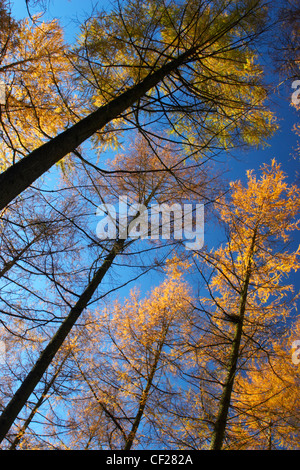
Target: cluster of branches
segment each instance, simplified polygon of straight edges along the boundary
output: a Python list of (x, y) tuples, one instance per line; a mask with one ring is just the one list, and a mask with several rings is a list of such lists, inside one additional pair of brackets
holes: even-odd
[[(0, 73), (6, 84), (6, 104), (1, 110), (2, 139), (0, 149), (2, 172), (0, 176), (1, 226), (0, 308), (1, 336), (6, 345), (6, 363), (2, 369), (0, 433), (3, 448), (125, 448), (160, 444), (185, 448), (221, 448), (226, 440), (228, 447), (251, 446), (259, 425), (260, 445), (265, 447), (265, 416), (260, 395), (254, 404), (246, 399), (252, 381), (238, 373), (259, 358), (271, 378), (274, 368), (272, 354), (281, 368), (280, 356), (266, 332), (274, 321), (274, 310), (284, 319), (288, 310), (282, 298), (285, 287), (276, 288), (282, 274), (298, 267), (295, 253), (277, 256), (268, 244), (278, 237), (286, 241), (286, 231), (295, 228), (292, 221), (298, 208), (297, 189), (284, 186), (282, 173), (275, 163), (263, 173), (270, 186), (258, 185), (250, 176), (248, 192), (237, 188), (241, 203), (220, 200), (224, 187), (214, 161), (222, 151), (260, 144), (275, 131), (274, 117), (264, 104), (267, 94), (255, 56), (255, 40), (262, 34), (267, 20), (265, 3), (259, 0), (170, 2), (129, 0), (122, 7), (118, 2), (109, 13), (96, 13), (84, 23), (75, 48), (66, 48), (58, 22), (12, 21), (5, 1), (0, 1), (1, 37)], [(150, 208), (151, 203), (204, 202), (208, 218), (214, 201), (226, 208), (220, 214), (231, 230), (226, 251), (187, 253), (181, 240), (138, 240), (118, 236), (113, 240), (98, 240), (95, 228), (95, 213), (99, 203), (116, 204), (120, 195), (127, 195), (129, 203), (138, 203)], [(113, 303), (113, 293), (148, 276), (152, 271), (166, 278), (146, 301), (133, 292), (125, 304)], [(212, 307), (207, 308), (207, 299), (192, 297), (181, 273), (194, 266), (193, 278), (204, 280)], [(269, 441), (274, 429), (281, 429), (276, 411), (278, 404), (268, 388), (261, 390), (270, 404)], [(294, 443), (298, 416), (285, 417), (295, 411), (291, 404), (282, 420), (290, 419), (290, 446)], [(114, 159), (103, 161), (107, 145), (119, 150)], [(253, 194), (262, 193), (262, 200), (253, 220)], [(236, 430), (243, 426), (246, 430), (239, 444)], [(46, 434), (40, 435), (34, 427), (43, 422)], [(242, 400), (234, 396), (234, 384), (240, 387)], [(254, 314), (258, 309), (266, 310), (265, 320)], [(232, 214), (247, 209), (248, 218), (239, 212), (238, 221)], [(282, 376), (276, 386), (281, 400)], [(273, 306), (269, 298), (271, 291), (277, 298)], [(286, 377), (296, 397), (294, 381)], [(212, 273), (205, 277), (205, 264)], [(138, 219), (138, 211), (130, 223)]]
[[(101, 243), (83, 230), (98, 254), (89, 273), (90, 282), (68, 314), (3, 412), (2, 418), (20, 408), (24, 394), (28, 393), (27, 409), (20, 413), (4, 439), (4, 449), (123, 449), (156, 447), (191, 449), (296, 448), (298, 439), (299, 417), (297, 403), (299, 396), (296, 368), (291, 362), (290, 346), (298, 333), (299, 324), (293, 320), (293, 309), (297, 296), (285, 279), (287, 274), (299, 268), (299, 251), (287, 250), (290, 232), (298, 228), (295, 217), (299, 211), (299, 188), (285, 184), (285, 177), (275, 160), (271, 165), (263, 167), (261, 178), (249, 173), (247, 188), (236, 182), (231, 196), (218, 205), (221, 220), (228, 226), (228, 242), (217, 250), (201, 250), (189, 258), (169, 241), (169, 247), (161, 246), (163, 261), (168, 251), (164, 269), (159, 262), (162, 280), (147, 296), (142, 296), (135, 287), (124, 300), (112, 299), (113, 283), (103, 284), (104, 274), (116, 270), (117, 253), (123, 252), (119, 262), (124, 270), (129, 259), (145, 263), (145, 256), (150, 248), (148, 243), (136, 253), (127, 251), (133, 240), (121, 240)], [(19, 330), (30, 324), (26, 337), (18, 337), (9, 330), (3, 337), (8, 343), (7, 362), (1, 373), (6, 384), (2, 392), (2, 401), (6, 400), (45, 342), (45, 326), (40, 315), (41, 327), (36, 324), (37, 319), (26, 316), (14, 324)], [(139, 196), (148, 199), (154, 188), (148, 186), (148, 192), (141, 192), (149, 182), (149, 178), (120, 176), (113, 181), (114, 190), (119, 194), (118, 182), (129, 193), (134, 186), (139, 189)], [(57, 291), (61, 310), (76, 295), (66, 280), (71, 276), (65, 272), (60, 278), (56, 272), (51, 281)], [(159, 173), (153, 183), (157, 190), (156, 196), (166, 197), (166, 187), (173, 193), (174, 185), (169, 186)], [(202, 283), (198, 297), (185, 279), (187, 271)], [(94, 180), (92, 186), (84, 188), (85, 205), (89, 202), (88, 193), (96, 188)], [(29, 260), (23, 255), (18, 266), (20, 271), (25, 270)], [(45, 299), (49, 313), (53, 306), (50, 299)], [(143, 276), (150, 267), (140, 264)], [(96, 298), (90, 294), (96, 292), (96, 285), (101, 288)], [(155, 243), (156, 260), (160, 244)], [(73, 223), (80, 228), (80, 221), (78, 217)], [(74, 284), (74, 289), (80, 285), (80, 277)], [(47, 327), (47, 337), (54, 329)], [(131, 164), (138, 163), (135, 154)], [(23, 343), (15, 350), (16, 341)], [(106, 188), (110, 198), (113, 191)], [(143, 160), (148, 166), (150, 157)], [(129, 159), (126, 168), (132, 168)], [(99, 256), (100, 246), (104, 252)]]

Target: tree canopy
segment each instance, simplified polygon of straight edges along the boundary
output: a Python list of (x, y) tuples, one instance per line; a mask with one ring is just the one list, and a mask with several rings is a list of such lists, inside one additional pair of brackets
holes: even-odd
[[(42, 0), (23, 0), (28, 16), (20, 18), (18, 4), (0, 0), (0, 444), (1, 450), (81, 450), (134, 451), (157, 449), (198, 453), (203, 450), (297, 449), (299, 438), (299, 336), (297, 276), (299, 268), (299, 191), (291, 137), (298, 132), (292, 112), (297, 111), (298, 55), (297, 35), (299, 7), (291, 0), (284, 5), (257, 0), (117, 0), (101, 8), (96, 6), (73, 26), (73, 40), (65, 41), (70, 27), (50, 12), (64, 6)], [(287, 100), (277, 95), (290, 80)], [(290, 126), (291, 133), (286, 135), (279, 127)]]

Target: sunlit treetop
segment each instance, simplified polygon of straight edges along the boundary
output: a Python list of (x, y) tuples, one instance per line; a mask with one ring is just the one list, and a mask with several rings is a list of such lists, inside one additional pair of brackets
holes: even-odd
[(16, 162), (20, 157), (24, 156), (47, 140), (66, 128), (78, 119), (78, 115), (81, 105), (81, 101), (72, 78), (73, 68), (68, 58), (62, 29), (56, 20), (48, 22), (33, 22), (29, 18), (16, 23), (10, 17), (6, 9), (0, 12), (0, 19), (6, 22), (7, 28), (3, 30), (0, 39), (3, 44), (0, 59), (0, 79), (5, 85), (5, 105), (1, 105), (1, 114), (0, 121), (2, 136), (0, 147), (0, 166), (3, 170), (7, 166)]
[(266, 316), (263, 306), (265, 303), (269, 317), (288, 313), (288, 307), (284, 310), (280, 306), (284, 298), (288, 299), (289, 295), (296, 300), (297, 295), (294, 291), (293, 285), (286, 283), (286, 278), (300, 267), (299, 248), (290, 245), (292, 233), (299, 230), (300, 189), (296, 186), (289, 184), (286, 180), (286, 176), (276, 161), (272, 160), (271, 164), (262, 166), (259, 179), (252, 171), (248, 171), (246, 185), (238, 181), (231, 184), (231, 197), (220, 200), (217, 207), (227, 233), (228, 242), (219, 248), (204, 256), (209, 264), (215, 268), (215, 274), (212, 279), (210, 287), (215, 292), (225, 309), (236, 309), (240, 301), (240, 295), (244, 288), (245, 278), (249, 280), (248, 294), (249, 302), (249, 311), (247, 315)]
[(147, 130), (148, 123), (155, 124), (160, 130), (164, 129), (176, 141), (180, 140), (189, 149), (198, 150), (200, 155), (239, 145), (261, 145), (276, 128), (273, 115), (263, 106), (268, 94), (262, 84), (262, 70), (258, 64), (255, 49), (251, 47), (251, 41), (263, 29), (267, 14), (264, 2), (251, 0), (239, 1), (167, 1), (129, 0), (123, 3), (115, 3), (110, 13), (101, 12), (88, 19), (83, 26), (77, 50), (80, 59), (76, 66), (81, 75), (81, 87), (90, 97), (91, 109), (102, 105), (137, 83), (149, 74), (191, 48), (195, 52), (179, 67), (174, 70), (122, 117), (98, 134), (98, 142), (100, 146), (117, 143), (117, 130), (134, 125)]

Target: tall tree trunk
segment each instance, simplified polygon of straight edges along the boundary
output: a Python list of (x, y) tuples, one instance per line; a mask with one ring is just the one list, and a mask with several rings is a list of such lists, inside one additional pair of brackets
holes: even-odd
[(82, 119), (74, 125), (54, 138), (47, 142), (13, 165), (0, 175), (0, 211), (17, 196), (47, 171), (56, 163), (72, 151), (111, 121), (119, 116), (154, 87), (169, 74), (187, 61), (192, 58), (197, 51), (197, 47), (191, 47), (191, 48), (169, 62), (160, 67), (160, 69), (150, 74), (141, 82), (137, 84), (94, 112)]
[(233, 387), (239, 356), (244, 319), (245, 312), (248, 293), (249, 282), (251, 277), (251, 273), (252, 261), (257, 231), (254, 229), (249, 255), (244, 282), (240, 297), (240, 303), (238, 313), (239, 314), (235, 317), (237, 322), (235, 329), (228, 366), (227, 375), (223, 387), (223, 391), (220, 400), (218, 412), (216, 420), (214, 424), (214, 429), (210, 446), (210, 450), (221, 450), (223, 445), (224, 438)]
[[(236, 326), (234, 337), (233, 339), (231, 353), (229, 361), (229, 366), (226, 379), (223, 387), (223, 391), (221, 396), (217, 418), (214, 424), (214, 429), (211, 442), (210, 449), (213, 450), (221, 450), (223, 443), (226, 426), (231, 399), (232, 392), (239, 354), (242, 332), (243, 322), (242, 324), (242, 317), (239, 322)], [(246, 300), (246, 293), (244, 297)]]
[(158, 363), (164, 343), (164, 340), (166, 336), (168, 328), (167, 328), (164, 333), (163, 337), (155, 354), (154, 362), (153, 362), (149, 376), (147, 381), (146, 386), (143, 391), (139, 403), (139, 407), (136, 415), (130, 432), (127, 438), (125, 443), (124, 450), (130, 450), (134, 441), (137, 431), (144, 413), (144, 411), (147, 401), (157, 367)]
[(94, 398), (100, 407), (103, 412), (105, 413), (108, 418), (112, 420), (116, 427), (118, 428), (122, 435), (125, 440), (126, 440), (126, 434), (118, 419), (112, 414), (104, 403), (100, 400), (94, 387), (89, 379), (84, 372), (74, 355), (74, 359), (81, 375), (88, 386)]
[(63, 366), (70, 354), (70, 352), (68, 352), (61, 363), (49, 382), (45, 386), (43, 392), (31, 411), (28, 417), (25, 421), (11, 445), (9, 450), (15, 450), (33, 419), (38, 410), (43, 403), (49, 391), (53, 385)]
[(25, 404), (37, 385), (69, 333), (99, 285), (112, 264), (115, 257), (124, 249), (125, 240), (117, 240), (109, 253), (89, 284), (84, 291), (61, 325), (56, 333), (50, 341), (31, 370), (2, 413), (0, 417), (0, 443), (4, 439), (7, 433)]

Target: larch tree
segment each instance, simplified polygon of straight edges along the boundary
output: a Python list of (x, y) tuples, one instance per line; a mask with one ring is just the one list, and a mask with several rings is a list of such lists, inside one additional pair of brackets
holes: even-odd
[(1, 61), (6, 53), (7, 48), (9, 47), (10, 43), (15, 41), (15, 34), (17, 30), (18, 26), (18, 22), (11, 17), (8, 6), (6, 0), (1, 0), (0, 5), (0, 10), (1, 32), (0, 38), (1, 56)]
[[(259, 0), (219, 0), (213, 3), (203, 0), (199, 2), (152, 2), (128, 1), (123, 9), (117, 7), (109, 14), (103, 14), (88, 22), (80, 46), (71, 57), (79, 80), (93, 107), (85, 117), (77, 119), (76, 123), (31, 152), (0, 175), (1, 209), (59, 161), (95, 134), (104, 131), (111, 137), (124, 121), (146, 133), (149, 121), (174, 132), (187, 148), (201, 155), (210, 149), (213, 154), (223, 149), (238, 145), (261, 144), (276, 128), (272, 114), (265, 109), (266, 91), (262, 84), (260, 69), (256, 63), (251, 43), (263, 30), (266, 19), (266, 4)], [(54, 112), (50, 112), (49, 122)]]
[[(75, 216), (75, 212), (78, 207), (73, 201), (67, 197), (61, 202), (56, 201), (56, 209), (51, 203), (47, 204), (45, 198), (37, 191), (27, 191), (27, 197), (17, 201), (3, 213), (0, 225), (0, 246), (1, 250), (0, 263), (0, 280), (1, 322), (3, 326), (13, 331), (12, 324), (13, 319), (24, 321), (22, 334), (26, 335), (26, 330), (36, 326), (51, 323), (51, 312), (52, 308), (58, 309), (58, 303), (51, 301), (50, 286), (52, 280), (54, 284), (56, 274), (58, 283), (63, 276), (56, 273), (69, 271), (74, 273), (74, 264), (67, 268), (69, 262), (69, 256), (79, 256), (79, 251), (76, 246), (73, 226), (69, 219)], [(48, 292), (41, 293), (44, 287)], [(31, 210), (34, 204), (35, 210)], [(55, 320), (55, 313), (52, 318)]]
[[(42, 449), (43, 447), (38, 438), (40, 432), (36, 428), (36, 423), (41, 423), (45, 418), (45, 411), (49, 402), (51, 407), (57, 398), (57, 396), (63, 397), (68, 395), (72, 392), (66, 385), (66, 375), (61, 372), (68, 367), (68, 360), (71, 353), (76, 347), (76, 336), (66, 342), (59, 352), (52, 364), (51, 369), (47, 371), (38, 387), (34, 392), (31, 398), (27, 403), (26, 410), (7, 436), (7, 446), (4, 448), (8, 450), (23, 449)], [(21, 380), (28, 368), (32, 366), (32, 357), (39, 351), (44, 340), (43, 335), (32, 331), (24, 338), (6, 334), (2, 336), (7, 346), (6, 357), (2, 365), (1, 375), (2, 391), (3, 396), (12, 394), (12, 391), (16, 386), (12, 380), (12, 376), (16, 382)], [(13, 368), (15, 377), (10, 373)]]
[[(43, 348), (43, 344), (60, 323), (73, 288), (70, 279), (79, 282), (78, 264), (82, 254), (82, 248), (79, 244), (72, 219), (78, 222), (78, 202), (74, 203), (74, 198), (64, 192), (64, 198), (58, 201), (57, 195), (47, 200), (38, 190), (27, 191), (26, 198), (20, 198), (12, 206), (7, 208), (2, 216), (0, 227), (0, 246), (1, 250), (0, 267), (0, 324), (5, 338), (7, 363), (1, 364), (0, 377), (1, 388), (0, 401), (3, 409)], [(11, 442), (15, 430), (14, 428), (7, 441)], [(30, 402), (25, 415), (32, 405)], [(22, 423), (24, 415), (19, 418)]]
[(253, 361), (246, 375), (238, 378), (237, 385), (240, 398), (238, 408), (239, 413), (236, 420), (235, 433), (231, 448), (241, 449), (286, 450), (297, 450), (299, 446), (300, 412), (299, 407), (299, 340), (300, 336), (299, 323), (295, 317), (290, 319), (291, 326), (287, 325), (283, 334), (279, 334), (277, 338), (274, 338), (272, 354), (264, 361)]
[[(181, 156), (167, 147), (161, 154), (161, 161), (157, 159), (151, 147), (144, 139), (138, 139), (129, 154), (117, 157), (111, 164), (111, 170), (116, 172), (114, 178), (101, 175), (98, 170), (94, 168), (94, 176), (90, 169), (85, 176), (82, 166), (84, 162), (79, 160), (81, 166), (79, 174), (79, 181), (75, 183), (73, 171), (70, 183), (73, 194), (80, 194), (81, 202), (83, 197), (86, 212), (89, 204), (95, 215), (98, 204), (95, 199), (107, 208), (112, 204), (116, 204), (120, 195), (125, 194), (128, 198), (128, 204), (142, 204), (145, 209), (153, 202), (178, 201), (183, 201), (205, 193), (206, 197), (215, 191), (215, 181), (207, 179), (207, 173), (201, 166), (197, 168), (181, 164)], [(106, 296), (111, 287), (94, 297), (104, 278), (116, 261), (117, 256), (122, 254), (124, 262), (131, 256), (130, 252), (126, 254), (137, 237), (129, 232), (125, 236), (120, 233), (125, 229), (120, 225), (121, 219), (117, 218), (116, 223), (116, 235), (110, 239), (97, 239), (96, 232), (87, 235), (89, 252), (84, 263), (90, 262), (89, 269), (75, 266), (81, 275), (70, 284), (71, 273), (55, 274), (53, 280), (55, 289), (58, 293), (59, 300), (63, 303), (60, 309), (62, 315), (54, 318), (61, 323), (57, 331), (48, 332), (47, 339), (48, 343), (18, 389), (13, 395), (4, 410), (0, 419), (1, 425), (1, 437), (4, 438), (31, 394), (34, 390), (77, 321), (86, 308), (93, 302), (102, 297)], [(167, 252), (162, 252), (162, 258), (167, 257), (177, 244), (182, 244), (182, 240), (176, 240), (172, 235), (169, 240), (163, 240), (162, 245), (169, 246)], [(140, 206), (136, 206), (135, 213), (129, 217), (125, 228), (133, 229), (134, 220), (139, 216)], [(145, 253), (151, 249), (159, 260), (159, 240), (153, 240), (154, 245), (145, 249)], [(143, 259), (141, 269), (145, 271), (144, 266), (147, 260)], [(82, 286), (82, 292), (78, 293), (78, 285)], [(171, 165), (175, 166), (171, 171), (167, 170)], [(137, 256), (142, 252), (140, 247), (137, 251)], [(86, 236), (87, 228), (81, 232)], [(152, 259), (150, 267), (154, 264)]]
[(278, 35), (278, 41), (272, 44), (271, 50), (273, 53), (273, 57), (276, 68), (285, 78), (285, 80), (296, 80), (299, 75), (299, 56), (300, 52), (299, 43), (300, 19), (300, 9), (297, 0), (287, 0), (283, 6), (281, 4), (277, 12), (278, 16), (278, 20), (280, 27), (280, 35)]
[[(67, 48), (64, 42), (62, 29), (56, 20), (34, 24), (28, 19), (12, 24), (12, 18), (7, 26), (2, 31), (2, 53), (0, 57), (0, 79), (5, 88), (5, 103), (1, 105), (0, 126), (1, 124), (0, 167), (2, 171), (18, 161), (44, 142), (50, 139), (76, 121), (82, 104), (79, 96), (76, 92), (72, 76), (73, 67), (67, 56)], [(0, 12), (5, 21), (5, 14), (9, 16), (8, 9)]]
[[(185, 342), (190, 326), (190, 316), (193, 312), (191, 290), (183, 276), (187, 266), (177, 258), (172, 258), (165, 269), (166, 278), (148, 293), (142, 296), (135, 288), (124, 301), (116, 300), (109, 305), (86, 315), (77, 340), (77, 349), (73, 356), (73, 365), (70, 386), (75, 392), (66, 400), (62, 397), (57, 404), (68, 410), (68, 414), (56, 420), (50, 415), (49, 423), (58, 422), (56, 426), (46, 426), (49, 436), (49, 445), (78, 449), (134, 449), (155, 444), (156, 426), (160, 427), (166, 418), (160, 414), (163, 408), (173, 396), (179, 393), (179, 387), (176, 383), (176, 371), (179, 364), (183, 367)], [(64, 429), (65, 437), (60, 444), (59, 429)]]
[[(170, 384), (163, 395), (155, 385), (161, 371), (170, 366), (165, 330), (159, 330), (155, 351), (142, 343), (148, 334), (137, 320), (136, 329), (127, 321), (124, 329), (146, 355), (147, 375), (140, 375), (134, 390), (127, 384), (139, 371), (137, 366), (123, 374), (110, 369), (111, 387), (105, 388), (101, 367), (95, 384), (85, 367), (85, 362), (75, 349), (65, 360), (66, 340), (77, 337), (79, 319), (85, 321), (84, 312), (120, 287), (110, 282), (118, 268), (138, 262), (141, 275), (184, 244), (172, 235), (170, 240), (137, 243), (120, 236), (122, 230), (132, 228), (138, 233), (139, 208), (124, 227), (117, 218), (115, 239), (99, 240), (89, 223), (99, 204), (114, 205), (120, 196), (126, 195), (128, 202), (147, 207), (151, 204), (201, 200), (209, 203), (216, 197), (215, 178), (206, 164), (223, 150), (262, 144), (276, 129), (273, 116), (265, 107), (267, 93), (257, 61), (255, 43), (268, 21), (266, 3), (260, 0), (170, 1), (127, 0), (122, 6), (117, 1), (110, 13), (98, 13), (84, 23), (76, 46), (71, 50), (64, 45), (62, 30), (57, 22), (40, 23), (36, 17), (19, 23), (12, 21), (4, 2), (0, 0), (1, 43), (0, 74), (6, 83), (5, 105), (1, 107), (2, 137), (0, 155), (3, 172), (0, 176), (0, 188), (2, 263), (0, 321), (4, 321), (7, 341), (16, 346), (17, 331), (22, 338), (18, 351), (11, 348), (8, 355), (12, 362), (0, 378), (7, 381), (1, 392), (0, 438), (5, 448), (44, 446), (33, 425), (38, 414), (45, 420), (44, 407), (54, 410), (56, 400), (64, 397), (61, 386), (70, 366), (96, 406), (88, 409), (77, 401), (76, 417), (68, 426), (74, 447), (82, 445), (77, 426), (84, 432), (86, 449), (94, 444), (130, 448), (143, 441), (144, 422), (158, 432), (163, 426), (167, 442), (181, 442), (184, 448), (207, 446), (214, 423), (213, 448), (221, 447), (231, 404), (238, 406), (233, 385), (237, 372), (259, 349), (270, 354), (266, 325), (271, 327), (279, 315), (286, 316), (282, 298), (291, 291), (275, 283), (298, 264), (291, 254), (273, 250), (273, 237), (286, 235), (287, 217), (293, 213), (288, 199), (298, 208), (296, 189), (289, 191), (278, 175), (274, 193), (279, 199), (286, 190), (284, 210), (266, 208), (273, 196), (249, 174), (253, 194), (257, 191), (263, 212), (274, 215), (267, 230), (260, 219), (254, 195), (248, 200), (242, 187), (237, 184), (236, 212), (222, 209), (221, 216), (230, 227), (229, 245), (215, 253), (199, 253), (199, 258), (218, 272), (211, 283), (206, 283), (212, 298), (203, 300), (200, 306), (209, 321), (190, 333), (187, 361), (180, 370), (178, 357), (172, 360), (183, 379), (198, 382), (178, 401), (171, 401)], [(55, 164), (68, 165), (72, 156), (72, 171), (64, 171), (57, 191), (47, 189), (40, 180), (38, 188), (28, 188)], [(107, 145), (128, 147), (134, 129), (141, 137), (112, 162), (102, 162)], [(115, 348), (117, 336), (130, 358), (130, 344), (109, 327), (118, 326), (110, 316), (102, 325)], [(122, 394), (114, 393), (114, 378), (136, 399), (129, 403)], [(151, 413), (151, 399), (160, 406), (161, 415)], [(179, 432), (174, 423), (179, 415), (184, 430)], [(258, 229), (249, 215), (254, 206)], [(249, 226), (245, 226), (242, 211), (246, 208)], [(270, 175), (281, 174), (274, 162)], [(145, 301), (140, 316), (152, 307)], [(194, 373), (183, 369), (194, 362)], [(207, 387), (215, 378), (220, 387)], [(94, 151), (85, 153), (84, 142)], [(262, 321), (258, 313), (264, 312), (267, 323)], [(283, 231), (275, 231), (276, 219)], [(116, 407), (105, 400), (109, 394)], [(220, 388), (224, 392), (217, 407)], [(85, 424), (82, 419), (84, 415), (90, 418)], [(105, 351), (96, 352), (103, 359)]]
[(217, 450), (230, 445), (230, 438), (234, 421), (234, 411), (239, 402), (239, 395), (235, 389), (235, 377), (247, 368), (248, 361), (255, 357), (258, 362), (267, 358), (272, 352), (272, 342), (277, 333), (277, 322), (287, 319), (291, 311), (289, 303), (294, 300), (293, 285), (286, 283), (286, 277), (299, 268), (299, 249), (289, 249), (290, 232), (299, 229), (297, 218), (299, 210), (299, 188), (286, 182), (286, 176), (274, 159), (270, 165), (264, 165), (261, 169), (261, 177), (257, 178), (252, 171), (248, 172), (246, 186), (239, 182), (232, 183), (230, 198), (220, 200), (218, 207), (221, 221), (226, 227), (228, 242), (216, 250), (198, 253), (199, 260), (212, 268), (210, 276), (205, 282), (209, 294), (209, 298), (199, 297), (199, 328), (203, 333), (199, 339), (195, 339), (195, 353), (198, 359), (199, 369), (198, 375), (207, 386), (203, 394), (207, 407), (206, 421), (212, 428), (210, 449)]

